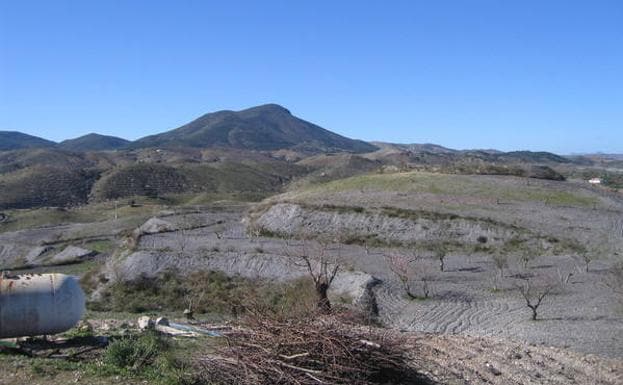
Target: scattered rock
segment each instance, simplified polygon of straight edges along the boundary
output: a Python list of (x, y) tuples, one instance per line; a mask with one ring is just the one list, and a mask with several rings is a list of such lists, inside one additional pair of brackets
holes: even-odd
[(154, 234), (171, 231), (175, 231), (175, 226), (171, 223), (155, 217), (152, 217), (142, 225), (136, 230), (138, 236), (146, 234)]
[(47, 252), (53, 249), (51, 246), (39, 246), (30, 250), (26, 256), (25, 257), (26, 261), (28, 265), (33, 265), (37, 264), (37, 259)]
[(191, 309), (187, 308), (183, 311), (183, 315), (189, 320), (193, 320), (194, 318), (194, 313)]
[(150, 317), (146, 316), (142, 316), (138, 318), (137, 324), (140, 330), (144, 330), (153, 328), (154, 326), (154, 322)]
[(74, 246), (68, 246), (61, 252), (55, 255), (50, 261), (50, 263), (55, 264), (65, 264), (78, 262), (92, 256), (96, 254), (96, 251), (89, 250)]
[(502, 372), (496, 368), (491, 364), (490, 363), (486, 363), (485, 365), (490, 373), (491, 373), (496, 376), (498, 376), (502, 374)]

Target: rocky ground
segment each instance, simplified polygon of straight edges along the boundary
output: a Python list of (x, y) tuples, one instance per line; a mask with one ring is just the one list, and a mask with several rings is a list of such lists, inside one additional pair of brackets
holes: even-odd
[[(482, 385), (486, 384), (503, 385), (513, 384), (532, 385), (617, 385), (623, 382), (623, 359), (608, 359), (593, 355), (585, 355), (565, 349), (539, 346), (505, 338), (389, 331), (402, 341), (408, 355), (408, 364), (417, 374), (417, 385)], [(128, 375), (110, 374), (97, 370), (93, 363), (98, 362), (106, 347), (109, 335), (119, 336), (139, 332), (136, 320), (123, 320), (115, 319), (96, 319), (82, 323), (80, 329), (86, 326), (93, 331), (93, 336), (24, 341), (21, 345), (32, 357), (8, 353), (0, 354), (0, 368), (3, 373), (0, 383), (4, 385), (39, 384), (64, 384), (68, 383), (85, 384), (143, 384), (151, 382), (141, 378)], [(219, 337), (190, 341), (195, 338), (174, 337), (185, 346), (184, 354), (190, 359), (200, 345), (218, 343)], [(216, 328), (226, 335), (230, 328), (220, 324)], [(71, 362), (65, 362), (68, 356), (75, 357)], [(214, 325), (198, 323), (205, 327)]]
[(426, 334), (416, 334), (407, 338), (412, 342), (415, 365), (436, 383), (448, 385), (472, 385), (489, 384), (504, 385), (515, 384), (519, 385), (568, 384), (623, 384), (623, 361), (605, 359), (595, 356), (578, 354), (565, 349), (535, 346), (506, 339), (452, 335)]
[[(366, 249), (362, 246), (332, 244), (329, 251), (340, 255), (343, 267), (334, 285), (335, 296), (346, 292), (356, 301), (365, 295), (368, 287), (376, 298), (380, 318), (389, 326), (404, 330), (440, 333), (506, 337), (548, 346), (567, 347), (580, 352), (615, 357), (623, 357), (623, 315), (614, 295), (603, 283), (612, 262), (605, 260), (592, 261), (588, 272), (583, 271), (581, 262), (569, 256), (543, 257), (530, 261), (525, 271), (516, 261), (511, 261), (503, 276), (496, 278), (497, 272), (490, 256), (453, 254), (447, 256), (445, 272), (439, 272), (438, 261), (428, 255), (419, 262), (420, 270), (425, 271), (431, 293), (428, 299), (408, 299), (395, 276), (390, 272), (384, 256), (392, 251), (385, 249)], [(306, 247), (303, 241), (249, 236), (245, 230), (244, 210), (220, 210), (216, 211), (163, 216), (160, 220), (177, 230), (141, 235), (137, 250), (120, 259), (108, 262), (109, 273), (120, 279), (130, 280), (141, 275), (153, 276), (168, 269), (175, 269), (181, 273), (204, 269), (219, 269), (231, 274), (284, 280), (306, 275), (305, 269), (288, 262)], [(567, 284), (544, 299), (537, 321), (530, 321), (530, 311), (516, 288), (527, 277), (544, 276), (554, 282), (573, 272)], [(421, 281), (415, 279), (415, 291), (420, 293)], [(30, 236), (25, 232), (19, 232), (19, 239)], [(369, 285), (373, 277), (379, 280), (379, 284)], [(16, 236), (9, 233), (1, 235), (6, 239)], [(32, 239), (43, 230), (33, 230)]]
[[(526, 181), (518, 178), (481, 177), (484, 184), (498, 184), (503, 199), (480, 194), (472, 183), (473, 194), (452, 192), (438, 180), (428, 181), (444, 192), (397, 187), (392, 192), (358, 186), (344, 190), (293, 192), (270, 200), (255, 208), (244, 205), (188, 208), (181, 211), (152, 210), (138, 223), (128, 219), (103, 221), (92, 224), (71, 224), (0, 233), (0, 257), (5, 266), (16, 266), (18, 261), (44, 266), (77, 251), (73, 246), (89, 251), (89, 244), (104, 239), (114, 243), (114, 252), (104, 253), (104, 271), (112, 281), (131, 280), (142, 275), (151, 276), (172, 268), (181, 274), (213, 269), (247, 277), (286, 280), (307, 275), (305, 268), (294, 263), (298, 256), (323, 247), (326, 254), (339, 257), (340, 272), (333, 286), (332, 297), (349, 297), (353, 303), (375, 301), (379, 319), (390, 329), (404, 332), (406, 343), (412, 344), (416, 365), (433, 380), (443, 384), (623, 384), (623, 310), (618, 298), (606, 284), (616, 257), (608, 252), (595, 256), (586, 269), (583, 258), (568, 251), (536, 255), (524, 264), (515, 255), (508, 258), (503, 270), (497, 269), (491, 253), (459, 250), (448, 253), (443, 273), (431, 252), (418, 252), (412, 287), (418, 298), (408, 298), (398, 278), (390, 271), (386, 256), (400, 254), (413, 257), (412, 250), (354, 242), (322, 244), (298, 239), (285, 239), (268, 235), (295, 233), (304, 230), (330, 234), (346, 230), (353, 235), (377, 233), (389, 244), (406, 240), (417, 228), (422, 239), (439, 231), (446, 217), (413, 218), (382, 214), (387, 206), (421, 212), (433, 210), (440, 215), (460, 215), (453, 230), (467, 243), (485, 235), (491, 244), (500, 244), (515, 236), (570, 238), (598, 245), (601, 238), (610, 251), (621, 245), (616, 228), (623, 209), (620, 198), (581, 187), (576, 195), (566, 195), (570, 185), (553, 185), (554, 195), (542, 195), (543, 182), (527, 197), (508, 192), (524, 188)], [(535, 322), (518, 288), (528, 282), (553, 284), (557, 287), (544, 298)], [(75, 257), (79, 264), (102, 255)], [(270, 232), (254, 232), (258, 223)], [(431, 293), (424, 299), (424, 282)], [(325, 207), (314, 211), (314, 205)]]

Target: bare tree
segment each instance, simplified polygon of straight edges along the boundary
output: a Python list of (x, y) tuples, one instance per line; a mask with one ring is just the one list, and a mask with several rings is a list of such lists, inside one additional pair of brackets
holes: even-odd
[(424, 298), (429, 298), (431, 291), (430, 278), (426, 273), (426, 269), (422, 266), (419, 267), (416, 265), (422, 261), (422, 256), (416, 252), (411, 252), (408, 257), (400, 253), (385, 253), (385, 260), (391, 272), (398, 278), (405, 293), (410, 299), (416, 299), (420, 297), (415, 292), (415, 283), (420, 280), (421, 286), (421, 291)]
[(437, 260), (438, 258), (440, 270), (442, 272), (446, 271), (445, 270), (445, 259), (448, 253), (448, 250), (446, 245), (442, 243), (441, 243), (434, 245), (434, 255)]
[(527, 270), (528, 266), (531, 261), (535, 259), (535, 254), (531, 249), (527, 248), (520, 251), (519, 256), (523, 270)]
[(585, 268), (585, 272), (589, 272), (589, 265), (594, 258), (594, 254), (586, 250), (579, 252), (577, 257), (584, 263)]
[(508, 258), (507, 254), (502, 251), (498, 251), (493, 253), (491, 257), (493, 261), (498, 274), (500, 278), (504, 278), (504, 269), (508, 267)]
[(305, 268), (313, 282), (317, 298), (317, 308), (322, 311), (328, 311), (332, 308), (328, 295), (328, 291), (340, 268), (340, 250), (339, 246), (336, 253), (331, 253), (329, 242), (323, 240), (314, 245), (309, 242), (304, 242), (301, 250), (294, 251), (291, 249), (286, 250), (286, 255), (290, 257), (290, 261), (297, 266)]
[(575, 269), (578, 267), (576, 266), (570, 270), (568, 269), (565, 270), (561, 268), (557, 268), (556, 270), (558, 278), (558, 281), (561, 288), (566, 288), (571, 278), (575, 273)]
[(500, 250), (494, 250), (490, 256), (494, 264), (495, 270), (493, 273), (491, 278), (492, 288), (495, 291), (497, 291), (499, 282), (504, 276), (504, 269), (508, 267), (508, 256), (504, 249)]
[(203, 303), (202, 302), (206, 292), (202, 291), (198, 296), (193, 293), (197, 291), (194, 287), (193, 289), (188, 288), (184, 296), (184, 300), (186, 304), (186, 308), (185, 308), (183, 313), (188, 320), (193, 320), (195, 311), (195, 305)]
[(538, 286), (533, 282), (529, 279), (526, 279), (524, 283), (516, 286), (518, 289), (525, 301), (527, 306), (532, 310), (532, 320), (537, 320), (538, 313), (537, 312), (543, 301), (548, 295), (552, 293), (556, 285), (552, 283), (547, 283), (543, 285)]
[(174, 234), (174, 240), (178, 248), (179, 253), (183, 254), (189, 245), (190, 239), (190, 232), (196, 225), (190, 216), (183, 214), (179, 222), (178, 227)]
[(605, 284), (613, 293), (621, 304), (623, 304), (623, 261), (620, 261), (612, 267), (608, 275), (605, 280)]
[(614, 231), (618, 238), (619, 237), (623, 237), (623, 218), (615, 218), (613, 221), (613, 227)]
[(442, 273), (445, 269), (445, 259), (448, 253), (448, 247), (446, 243), (451, 239), (450, 226), (448, 223), (442, 223), (437, 231), (437, 241), (433, 248), (435, 258), (439, 260), (439, 266)]
[(415, 275), (415, 271), (411, 265), (409, 260), (402, 255), (398, 254), (388, 254), (384, 256), (390, 270), (399, 280), (404, 291), (411, 299), (417, 298), (413, 291), (412, 282)]

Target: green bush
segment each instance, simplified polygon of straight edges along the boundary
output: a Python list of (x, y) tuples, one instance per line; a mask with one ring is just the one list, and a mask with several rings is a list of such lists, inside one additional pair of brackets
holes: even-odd
[(161, 352), (166, 351), (168, 347), (164, 339), (160, 338), (156, 333), (148, 333), (137, 336), (124, 337), (113, 341), (107, 348), (103, 357), (103, 364), (119, 369), (129, 369), (139, 371), (152, 364)]
[(195, 373), (184, 370), (185, 365), (182, 360), (176, 359), (175, 353), (189, 353), (178, 343), (158, 334), (154, 330), (138, 335), (132, 335), (113, 340), (102, 356), (101, 365), (91, 367), (92, 373), (98, 376), (115, 376), (132, 377), (144, 379), (146, 383), (155, 384), (177, 385), (192, 384)]

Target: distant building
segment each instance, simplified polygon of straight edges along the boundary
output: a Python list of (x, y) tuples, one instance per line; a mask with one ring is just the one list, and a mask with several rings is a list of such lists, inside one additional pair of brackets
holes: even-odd
[(592, 178), (588, 180), (589, 183), (593, 185), (598, 185), (602, 183), (602, 179), (600, 178)]

